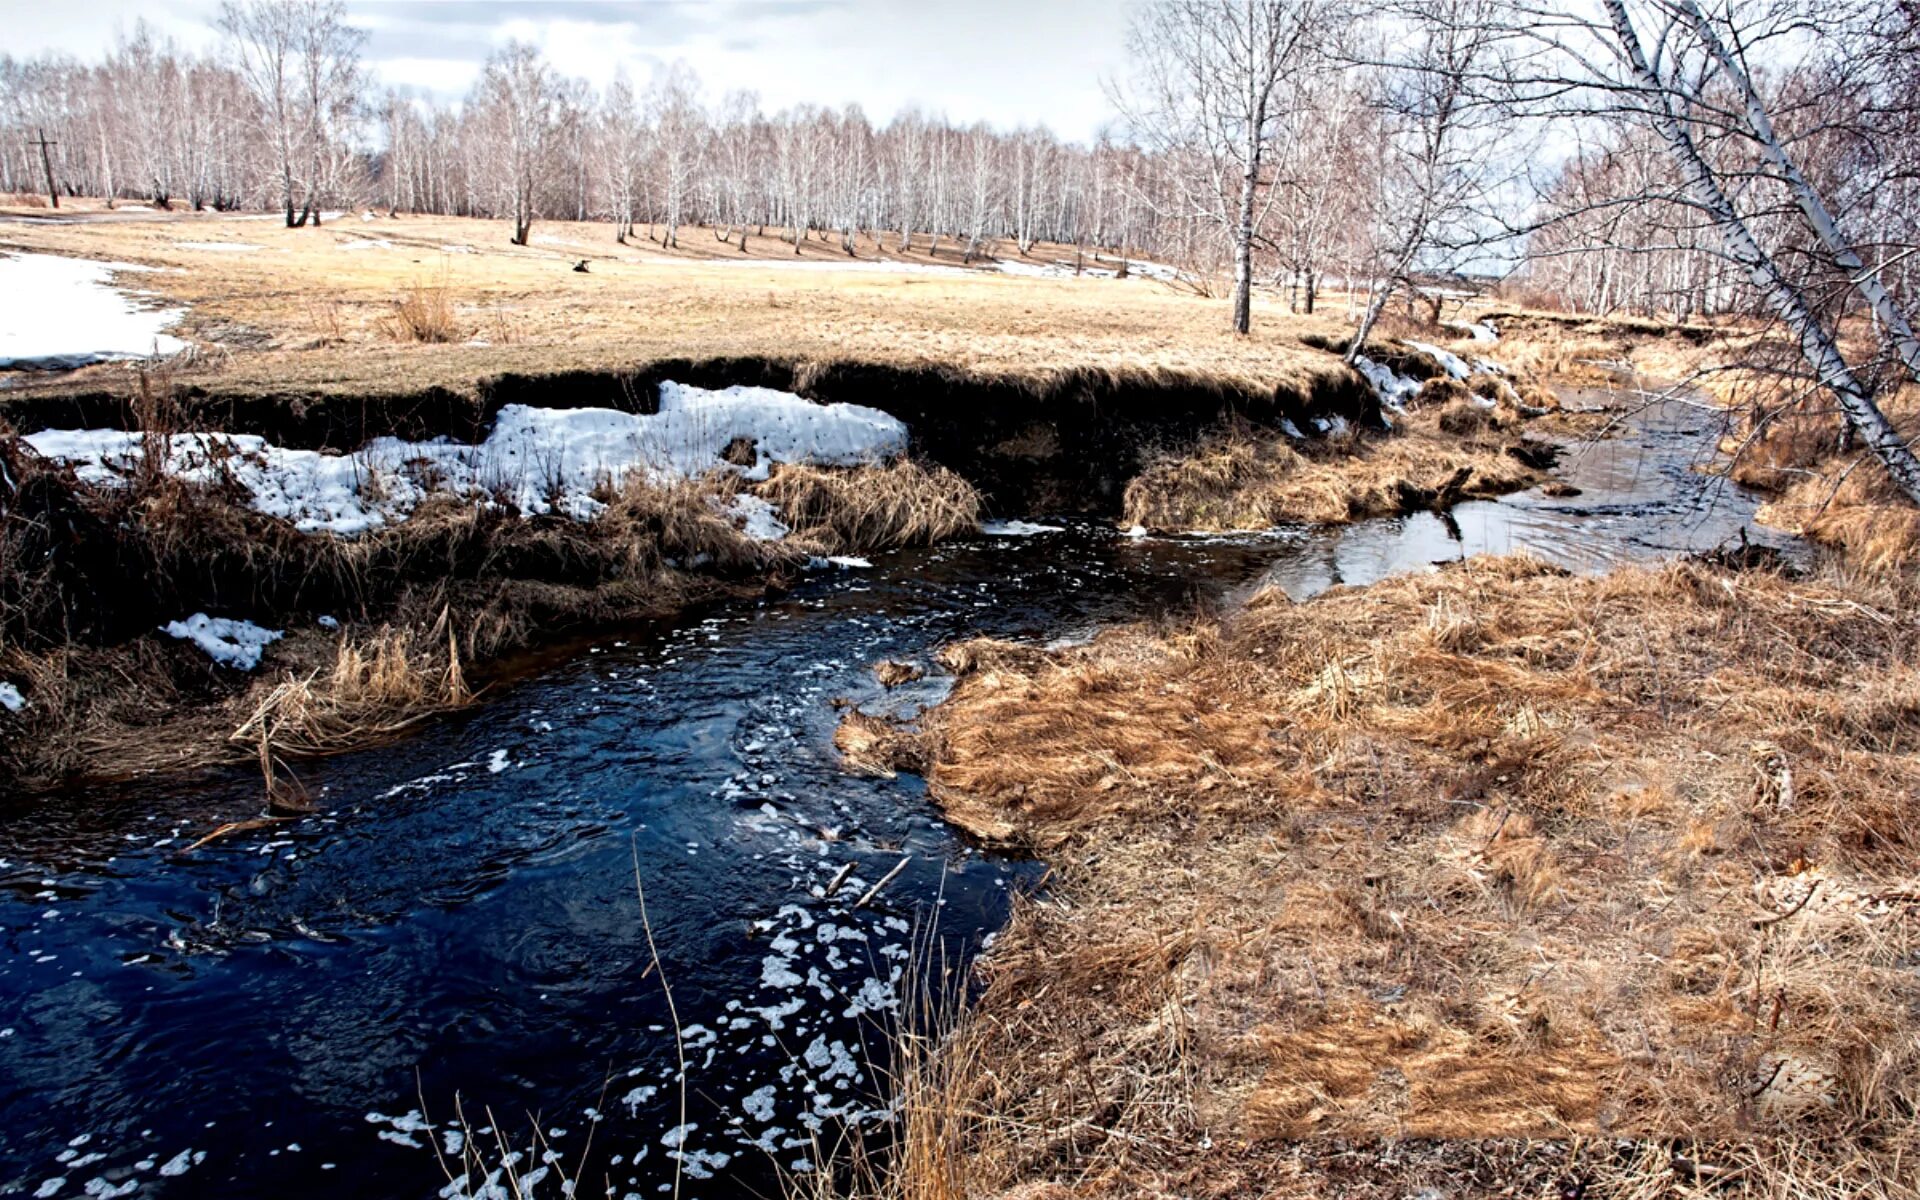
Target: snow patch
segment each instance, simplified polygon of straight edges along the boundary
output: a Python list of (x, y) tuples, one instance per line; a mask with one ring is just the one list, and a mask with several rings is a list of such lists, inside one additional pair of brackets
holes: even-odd
[(1471, 374), (1471, 370), (1465, 361), (1443, 348), (1427, 343), (1411, 340), (1403, 340), (1403, 344), (1414, 350), (1427, 355), (1434, 359), (1448, 375), (1455, 379), (1464, 380)]
[(0, 707), (12, 713), (19, 713), (27, 707), (27, 702), (16, 686), (9, 682), (0, 682)]
[(250, 672), (258, 666), (264, 647), (284, 636), (284, 631), (265, 629), (248, 621), (209, 617), (206, 613), (197, 613), (183, 621), (175, 621), (161, 627), (161, 631), (177, 639), (192, 641), (218, 664)]
[(728, 515), (739, 520), (745, 536), (758, 541), (777, 541), (790, 532), (789, 527), (781, 521), (774, 506), (768, 501), (758, 496), (743, 492), (736, 495), (726, 510)]
[[(747, 480), (765, 480), (775, 462), (849, 466), (898, 455), (908, 446), (905, 424), (879, 410), (852, 404), (815, 404), (791, 393), (742, 385), (714, 391), (663, 381), (658, 414), (633, 414), (599, 408), (552, 409), (513, 405), (503, 408), (488, 439), (477, 446), (440, 439), (422, 442), (377, 438), (351, 456), (281, 448), (250, 434), (180, 434), (169, 441), (167, 472), (190, 483), (237, 483), (257, 511), (289, 520), (300, 530), (350, 537), (405, 518), (432, 492), (509, 504), (523, 514), (561, 513), (588, 520), (602, 509), (590, 494), (601, 485), (617, 485), (634, 472), (659, 477), (694, 477), (716, 468), (734, 470)], [(52, 430), (28, 435), (25, 440), (39, 455), (74, 467), (81, 480), (97, 485), (122, 483), (145, 454), (141, 434), (109, 430)], [(752, 514), (736, 500), (735, 514), (748, 517), (751, 533), (771, 531), (771, 509)], [(753, 460), (743, 468), (721, 459), (722, 452), (737, 443), (751, 444)]]
[(1499, 341), (1497, 329), (1489, 322), (1442, 321), (1442, 326), (1461, 333), (1480, 343), (1495, 343)]
[(137, 269), (125, 264), (33, 254), (0, 257), (0, 369), (69, 369), (101, 361), (173, 354), (183, 349), (187, 343), (161, 332), (181, 318), (184, 309), (140, 309), (110, 283), (113, 271)]
[(1373, 387), (1381, 403), (1389, 408), (1404, 409), (1420, 390), (1421, 381), (1397, 374), (1388, 366), (1363, 355), (1356, 357), (1355, 366)]

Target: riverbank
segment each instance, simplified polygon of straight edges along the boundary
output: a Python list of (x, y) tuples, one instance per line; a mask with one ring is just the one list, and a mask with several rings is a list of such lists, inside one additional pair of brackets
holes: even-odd
[(1909, 967), (1920, 925), (1915, 899), (1915, 621), (1904, 593), (1688, 562), (1572, 577), (1527, 558), (1477, 559), (1294, 603), (1271, 589), (1217, 620), (1111, 630), (1084, 646), (1047, 651), (995, 642), (960, 643), (943, 656), (958, 682), (896, 757), (918, 764), (944, 814), (979, 838), (1044, 854), (1053, 875), (978, 966), (983, 995), (905, 1101), (926, 1108), (937, 1143), (902, 1160), (937, 1164), (975, 1195), (1401, 1195), (1469, 1165), (1488, 1184), (1534, 1183), (1592, 1194), (1676, 1195), (1704, 1176), (1737, 1194), (1910, 1194), (1920, 995)]
[[(277, 761), (395, 735), (426, 715), (462, 705), (514, 655), (552, 640), (788, 583), (810, 563), (972, 530), (980, 515), (1092, 514), (1153, 530), (1236, 529), (1433, 510), (1535, 484), (1580, 418), (1548, 411), (1539, 382), (1479, 357), (1490, 350), (1461, 329), (1399, 329), (1443, 344), (1383, 340), (1363, 375), (1327, 349), (1337, 318), (1270, 314), (1251, 340), (1199, 329), (1215, 309), (1150, 272), (1013, 273), (891, 256), (784, 264), (609, 246), (607, 269), (573, 272), (569, 255), (605, 229), (555, 227), (535, 249), (497, 246), (486, 222), (378, 218), (295, 231), (236, 217), (209, 233), (209, 221), (9, 226), (0, 242), (30, 253), (14, 264), (126, 263), (68, 281), (98, 307), (179, 306), (166, 327), (188, 347), (164, 360), (11, 373), (0, 403), (9, 474), (0, 580), (0, 679), (20, 703), (0, 713), (0, 772), (31, 786), (259, 756), (272, 793)], [(625, 487), (594, 477), (543, 479), (551, 449), (441, 495), (444, 476), (506, 423), (588, 416), (611, 427), (662, 420), (663, 396), (744, 386), (775, 389), (803, 413), (850, 405), (896, 423), (911, 467), (805, 473), (799, 453), (771, 479), (742, 487), (720, 441), (675, 466), (675, 481)], [(245, 622), (265, 643), (257, 682), (154, 630), (194, 618)], [(35, 447), (114, 447), (123, 462), (74, 478)], [(464, 305), (512, 299), (529, 322), (516, 334), (478, 330)], [(460, 338), (399, 340), (394, 321), (438, 314)], [(777, 545), (754, 535), (752, 514), (766, 510), (799, 535)], [(454, 269), (426, 284), (415, 271), (429, 247)], [(737, 321), (739, 306), (764, 299), (778, 318)], [(870, 322), (883, 313), (905, 324), (882, 337)], [(576, 501), (596, 510), (591, 521), (559, 515)], [(345, 495), (339, 512), (312, 497)]]

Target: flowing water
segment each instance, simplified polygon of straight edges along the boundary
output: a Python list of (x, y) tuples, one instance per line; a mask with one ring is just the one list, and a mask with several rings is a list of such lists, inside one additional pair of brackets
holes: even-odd
[[(188, 846), (220, 823), (257, 813), (257, 775), (87, 789), (0, 815), (0, 1195), (451, 1196), (441, 1159), (460, 1148), (459, 1115), (496, 1161), (504, 1138), (522, 1176), (554, 1161), (537, 1194), (558, 1195), (561, 1172), (598, 1195), (702, 1195), (777, 1194), (777, 1169), (799, 1166), (844, 1123), (881, 1117), (886, 1029), (915, 962), (960, 967), (1006, 918), (1012, 891), (1038, 882), (1039, 866), (976, 851), (942, 824), (917, 781), (843, 774), (830, 743), (838, 699), (905, 714), (943, 694), (938, 676), (886, 693), (867, 671), (881, 657), (926, 662), (942, 643), (982, 633), (1047, 642), (1276, 583), (1298, 596), (1470, 553), (1527, 549), (1578, 568), (1723, 544), (1752, 515), (1752, 499), (1692, 469), (1712, 449), (1712, 416), (1670, 404), (1562, 464), (1579, 497), (1522, 496), (1337, 530), (1138, 540), (1086, 521), (1030, 537), (981, 537), (876, 558), (872, 569), (820, 573), (780, 598), (725, 604), (674, 623), (609, 635), (519, 682), (495, 701), (395, 746), (339, 757), (306, 770), (322, 812)], [(869, 904), (856, 902), (904, 863)]]

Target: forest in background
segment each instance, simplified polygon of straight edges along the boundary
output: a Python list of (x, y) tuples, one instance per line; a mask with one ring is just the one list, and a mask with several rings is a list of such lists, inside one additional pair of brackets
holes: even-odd
[[(254, 0), (225, 7), (218, 50), (188, 52), (140, 24), (98, 59), (0, 57), (0, 191), (28, 197), (45, 189), (41, 135), (59, 192), (197, 209), (283, 209), (291, 223), (349, 207), (509, 219), (519, 240), (534, 219), (604, 220), (672, 246), (692, 224), (728, 241), (739, 228), (853, 244), (864, 233), (905, 251), (957, 248), (966, 261), (1043, 241), (1137, 255), (1183, 267), (1202, 286), (1231, 270), (1237, 223), (1250, 216), (1252, 276), (1310, 311), (1320, 288), (1408, 273), (1507, 277), (1534, 298), (1581, 313), (1698, 316), (1750, 310), (1760, 299), (1707, 225), (1676, 194), (1685, 183), (1658, 136), (1642, 122), (1493, 81), (1495, 68), (1526, 56), (1484, 31), (1525, 21), (1524, 5), (1378, 5), (1360, 22), (1321, 2), (1257, 6), (1285, 43), (1237, 49), (1179, 36), (1212, 21), (1206, 4), (1162, 4), (1136, 13), (1130, 78), (1109, 83), (1116, 119), (1093, 145), (911, 109), (877, 123), (856, 106), (803, 105), (768, 113), (751, 91), (712, 92), (684, 63), (597, 89), (522, 42), (500, 47), (464, 100), (439, 103), (377, 78), (361, 60), (364, 38), (341, 1)], [(1920, 265), (1920, 140), (1915, 134), (1914, 8), (1905, 3), (1828, 7), (1817, 30), (1794, 7), (1763, 3), (1729, 12), (1775, 128), (1897, 294), (1911, 295)], [(1207, 96), (1175, 96), (1182, 78), (1265, 53), (1278, 68), (1260, 114), (1215, 114)], [(1763, 193), (1768, 182), (1742, 132), (1710, 115), (1718, 164)], [(1807, 252), (1784, 196), (1759, 201), (1755, 220), (1788, 253)], [(1443, 126), (1435, 66), (1455, 70), (1456, 110)], [(1261, 143), (1241, 214), (1240, 195), (1248, 132)], [(1422, 203), (1436, 210), (1413, 240), (1404, 227)], [(1718, 85), (1704, 80), (1698, 99), (1711, 108)]]

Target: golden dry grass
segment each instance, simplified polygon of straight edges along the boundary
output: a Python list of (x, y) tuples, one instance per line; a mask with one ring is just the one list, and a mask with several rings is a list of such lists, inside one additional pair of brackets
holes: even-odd
[(1061, 652), (966, 642), (945, 656), (960, 680), (919, 734), (931, 792), (953, 820), (982, 838), (1043, 850), (1055, 871), (1046, 895), (1026, 903), (979, 967), (985, 994), (956, 1038), (975, 1069), (956, 1108), (969, 1118), (965, 1196), (1406, 1195), (1446, 1164), (1522, 1194), (1689, 1195), (1705, 1179), (1719, 1195), (1910, 1195), (1920, 1077), (1920, 627), (1893, 595), (1681, 563), (1576, 579), (1526, 559), (1484, 559), (1295, 604), (1266, 592), (1223, 622), (1168, 630), (1125, 628)]
[[(1302, 332), (1339, 333), (1339, 310), (1307, 319), (1261, 297), (1251, 339), (1231, 335), (1222, 302), (1143, 278), (1026, 278), (962, 266), (949, 246), (930, 259), (924, 239), (905, 257), (862, 243), (858, 260), (811, 238), (797, 262), (790, 244), (755, 236), (750, 257), (696, 228), (683, 231), (678, 252), (639, 241), (620, 247), (608, 225), (541, 221), (529, 247), (510, 246), (503, 222), (404, 216), (288, 231), (270, 220), (210, 217), (98, 224), (0, 225), (0, 249), (51, 252), (160, 267), (122, 282), (190, 310), (180, 333), (232, 351), (229, 359), (184, 367), (180, 383), (221, 395), (380, 398), (442, 387), (464, 392), (493, 375), (632, 368), (662, 360), (766, 356), (788, 361), (844, 361), (941, 367), (986, 378), (1046, 379), (1077, 370), (1185, 373), (1266, 388), (1298, 385), (1340, 368), (1328, 355), (1300, 344)], [(389, 329), (397, 304), (425, 278), (443, 286), (463, 341), (395, 344)], [(119, 368), (101, 367), (46, 387), (67, 391), (121, 387)], [(252, 252), (198, 249), (189, 243), (247, 243)], [(1043, 247), (1037, 252), (1071, 261), (1072, 248)]]
[(1515, 453), (1540, 461), (1523, 444), (1510, 413), (1503, 419), (1468, 401), (1439, 411), (1423, 410), (1406, 418), (1392, 435), (1351, 435), (1320, 442), (1295, 441), (1275, 433), (1243, 427), (1221, 431), (1188, 451), (1163, 455), (1130, 481), (1123, 496), (1123, 522), (1163, 530), (1224, 530), (1268, 528), (1284, 522), (1345, 523), (1356, 519), (1450, 506), (1461, 499), (1499, 495), (1539, 482), (1543, 475)]
[[(1872, 576), (1911, 579), (1920, 560), (1920, 511), (1896, 488), (1875, 457), (1843, 445), (1841, 419), (1821, 397), (1750, 409), (1739, 431), (1725, 439), (1721, 448), (1731, 456), (1729, 474), (1737, 481), (1770, 494), (1756, 515), (1759, 522), (1794, 532), (1836, 550), (1848, 566)], [(1890, 419), (1905, 435), (1920, 432), (1920, 387), (1907, 386), (1881, 401)]]
[[(88, 488), (0, 436), (0, 460), (14, 493), (0, 520), (0, 673), (21, 685), (29, 704), (20, 714), (0, 712), (0, 779), (24, 785), (243, 759), (312, 756), (391, 739), (426, 717), (471, 699), (468, 673), (495, 680), (511, 673), (508, 660), (562, 634), (674, 611), (717, 595), (778, 587), (823, 548), (855, 552), (930, 541), (973, 526), (979, 498), (964, 480), (908, 461), (860, 467), (843, 478), (799, 467), (762, 486), (808, 520), (805, 536), (773, 543), (749, 538), (729, 504), (741, 485), (730, 475), (664, 482), (636, 476), (596, 494), (604, 507), (592, 520), (528, 519), (444, 496), (431, 499), (406, 520), (350, 541), (294, 533), (285, 523), (248, 511), (219, 489), (197, 488), (163, 476), (126, 488)], [(156, 626), (194, 611), (246, 616), (291, 633), (268, 650), (259, 678), (215, 667), (193, 648), (153, 633)], [(334, 638), (310, 624), (315, 612), (338, 612), (348, 630)]]
[(774, 505), (794, 536), (828, 554), (855, 549), (889, 549), (930, 544), (978, 527), (982, 500), (974, 486), (947, 468), (908, 461), (843, 469), (825, 469), (803, 464), (782, 465), (754, 491)]

